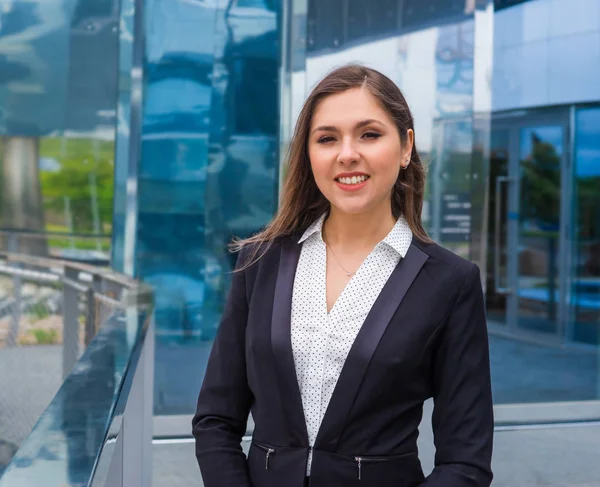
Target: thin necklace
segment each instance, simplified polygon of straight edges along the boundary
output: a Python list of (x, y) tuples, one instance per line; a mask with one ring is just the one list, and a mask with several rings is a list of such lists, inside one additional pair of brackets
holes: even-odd
[(356, 273), (356, 271), (352, 272), (347, 271), (335, 254), (332, 249), (327, 242), (325, 242), (326, 246), (331, 252), (338, 264), (347, 275), (349, 277), (350, 277)]

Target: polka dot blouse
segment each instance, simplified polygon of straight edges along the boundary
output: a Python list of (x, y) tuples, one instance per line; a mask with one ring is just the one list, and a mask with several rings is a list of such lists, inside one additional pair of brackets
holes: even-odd
[[(390, 232), (370, 253), (339, 296), (331, 311), (327, 313), (326, 292), (326, 267), (327, 257), (326, 246), (322, 238), (324, 215), (309, 227), (298, 242), (303, 244), (294, 281), (291, 320), (291, 338), (297, 378), (300, 388), (310, 445), (313, 446), (322, 420), (350, 349), (371, 308), (389, 277), (401, 258), (405, 257), (412, 240), (412, 233), (404, 218), (400, 218)], [(308, 463), (307, 475), (309, 474), (312, 460), (312, 454)]]

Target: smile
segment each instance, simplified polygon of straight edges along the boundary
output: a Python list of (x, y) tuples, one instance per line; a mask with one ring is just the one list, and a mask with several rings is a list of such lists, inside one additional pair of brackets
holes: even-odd
[(355, 185), (363, 183), (368, 179), (369, 179), (369, 176), (365, 175), (359, 175), (361, 176), (344, 177), (336, 178), (335, 180), (340, 183), (346, 185)]

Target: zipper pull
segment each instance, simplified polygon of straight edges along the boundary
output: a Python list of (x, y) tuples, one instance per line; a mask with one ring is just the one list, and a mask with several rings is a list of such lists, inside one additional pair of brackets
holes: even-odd
[(266, 455), (265, 470), (268, 470), (269, 462), (269, 458), (272, 453), (276, 450), (269, 448), (267, 451)]
[(362, 458), (360, 457), (355, 457), (355, 461), (357, 462), (358, 468), (358, 480), (361, 480), (362, 474)]

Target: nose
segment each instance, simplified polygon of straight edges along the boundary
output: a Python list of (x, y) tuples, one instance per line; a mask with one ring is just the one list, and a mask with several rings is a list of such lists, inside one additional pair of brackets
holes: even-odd
[(340, 147), (340, 151), (337, 158), (337, 161), (343, 164), (350, 164), (359, 160), (360, 156), (356, 149), (354, 142), (351, 138), (344, 138)]

